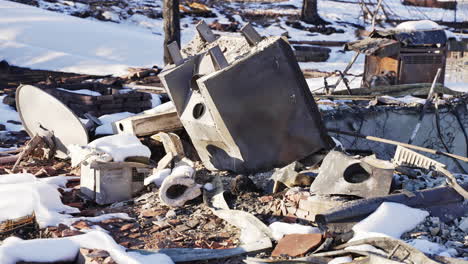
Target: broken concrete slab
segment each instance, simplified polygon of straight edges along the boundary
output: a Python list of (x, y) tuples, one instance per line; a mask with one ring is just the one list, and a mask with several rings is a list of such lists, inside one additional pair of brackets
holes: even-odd
[(394, 165), (387, 161), (377, 159), (369, 156), (364, 158), (357, 158), (349, 156), (341, 152), (335, 151), (331, 151), (325, 158), (320, 168), (318, 176), (312, 184), (310, 189), (311, 193), (324, 195), (327, 194), (333, 194), (352, 195), (367, 198), (382, 196), (389, 193), (393, 177)]
[(288, 234), (283, 237), (278, 243), (271, 255), (275, 257), (278, 257), (283, 255), (292, 257), (296, 257), (305, 255), (306, 253), (319, 246), (322, 240), (323, 236), (322, 234)]

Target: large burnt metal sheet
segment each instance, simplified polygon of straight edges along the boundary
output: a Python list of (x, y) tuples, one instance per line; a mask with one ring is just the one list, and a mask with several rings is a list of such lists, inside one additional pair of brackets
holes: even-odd
[(16, 92), (16, 103), (21, 120), (28, 134), (32, 137), (37, 134), (41, 136), (43, 131), (47, 130), (53, 133), (56, 146), (56, 157), (64, 159), (68, 157), (67, 153), (68, 151), (67, 146), (72, 144), (83, 145), (88, 145), (88, 134), (86, 129), (77, 116), (66, 106), (53, 96), (34, 86), (29, 85), (19, 86)]
[[(319, 112), (305, 80), (296, 61), (291, 47), (281, 38), (268, 40), (243, 58), (235, 61), (229, 66), (196, 79), (196, 85), (191, 85), (191, 91), (182, 107), (174, 100), (183, 124), (191, 138), (198, 153), (207, 168), (213, 170), (228, 170), (238, 172), (266, 170), (276, 167), (281, 167), (323, 149), (330, 149), (334, 144), (325, 131)], [(174, 79), (176, 68), (161, 74), (162, 81), (174, 99), (178, 97), (174, 94), (185, 89), (171, 87), (177, 83)], [(188, 76), (185, 75), (183, 84), (187, 84)], [(179, 66), (180, 72), (184, 68)]]

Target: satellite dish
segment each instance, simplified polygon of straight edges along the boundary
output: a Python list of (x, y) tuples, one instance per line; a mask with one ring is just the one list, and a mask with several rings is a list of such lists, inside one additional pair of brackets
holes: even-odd
[(45, 130), (53, 133), (56, 147), (56, 157), (63, 159), (68, 158), (68, 151), (67, 146), (72, 144), (83, 145), (88, 145), (88, 131), (77, 116), (65, 105), (53, 96), (34, 86), (29, 85), (19, 86), (16, 92), (16, 104), (22, 123), (30, 137), (32, 137), (37, 134), (42, 135)]

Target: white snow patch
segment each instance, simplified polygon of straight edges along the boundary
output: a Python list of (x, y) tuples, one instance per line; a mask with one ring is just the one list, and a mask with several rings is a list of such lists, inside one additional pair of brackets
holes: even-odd
[(84, 161), (93, 162), (91, 161), (109, 162), (113, 160), (112, 156), (111, 155), (104, 152), (88, 146), (81, 146), (74, 144), (72, 145), (67, 146), (69, 152), (68, 154), (71, 159), (71, 165), (72, 167), (76, 167), (79, 165)]
[(171, 169), (167, 168), (166, 169), (160, 170), (148, 177), (144, 179), (144, 185), (150, 185), (148, 184), (153, 183), (157, 186), (160, 187), (165, 178), (169, 176), (171, 173)]
[(102, 125), (96, 128), (96, 132), (95, 130), (96, 135), (110, 135), (114, 134), (112, 127), (112, 123), (123, 119), (132, 116), (136, 115), (136, 114), (128, 112), (120, 112), (122, 113), (117, 113), (104, 115), (100, 117), (99, 118), (99, 119), (102, 123)]
[(352, 258), (348, 256), (343, 256), (345, 257), (339, 257), (335, 258), (328, 262), (328, 264), (340, 264), (352, 262), (353, 260)]
[(132, 218), (126, 213), (108, 213), (110, 214), (105, 214), (93, 217), (76, 217), (64, 219), (61, 223), (70, 226), (74, 223), (81, 220), (85, 220), (91, 222), (101, 222), (106, 220), (113, 219), (117, 218), (126, 220), (130, 220), (134, 219)]
[(316, 228), (317, 227), (308, 226), (297, 224), (293, 224), (281, 222), (275, 222), (271, 224), (270, 223), (269, 227), (272, 232), (273, 238), (278, 241), (279, 240), (285, 235), (292, 234), (304, 234), (321, 233), (320, 229)]
[(76, 213), (80, 211), (76, 208), (71, 207), (63, 204), (60, 199), (60, 194), (57, 189), (59, 186), (52, 183), (58, 179), (48, 180), (37, 179), (32, 174), (12, 174), (10, 175), (0, 175), (1, 184), (0, 187), (0, 213), (0, 221), (17, 218), (32, 214), (34, 212), (36, 216), (36, 220), (41, 228), (52, 225), (56, 225), (66, 218), (71, 216), (60, 213)]
[(161, 103), (161, 99), (159, 95), (155, 94), (151, 94), (152, 99), (151, 100), (152, 104), (152, 108), (154, 108), (160, 105), (161, 105), (162, 101)]
[(95, 140), (88, 144), (88, 146), (107, 153), (112, 156), (115, 162), (119, 162), (123, 161), (128, 157), (150, 157), (151, 153), (150, 149), (146, 146), (141, 143), (141, 142), (136, 136), (128, 134), (123, 134), (119, 135), (115, 135), (103, 137)]
[(432, 255), (437, 255), (442, 254), (446, 256), (451, 257), (457, 255), (457, 253), (455, 250), (455, 254), (449, 250), (444, 246), (437, 243), (431, 242), (427, 240), (421, 239), (415, 239), (413, 240), (407, 242), (407, 243), (417, 249), (423, 252), (424, 253)]
[(418, 224), (424, 220), (429, 214), (428, 212), (420, 209), (415, 209), (399, 203), (383, 202), (376, 211), (363, 220), (358, 223), (352, 228), (355, 234), (352, 240), (353, 241), (369, 237), (374, 237), (379, 235), (384, 236), (389, 236), (398, 239), (403, 233), (412, 229)]
[(74, 90), (70, 90), (62, 88), (56, 88), (59, 90), (65, 91), (67, 92), (79, 94), (83, 95), (96, 96), (101, 96), (102, 94), (96, 91), (94, 91), (86, 89)]
[(99, 222), (108, 219), (114, 218), (131, 219), (128, 215), (123, 213), (107, 214), (95, 217), (77, 217), (75, 218), (65, 213), (78, 213), (79, 209), (62, 204), (61, 195), (57, 188), (64, 187), (67, 181), (76, 177), (59, 176), (39, 179), (31, 174), (23, 173), (21, 174), (12, 174), (0, 175), (0, 221), (31, 215), (34, 211), (37, 222), (42, 229), (48, 226), (56, 226), (60, 224), (70, 225), (79, 220), (87, 220), (93, 222)]
[(6, 239), (0, 247), (0, 258), (3, 264), (13, 264), (21, 261), (30, 262), (49, 262), (70, 261), (74, 260), (78, 252), (81, 247), (85, 248), (106, 250), (117, 263), (122, 264), (139, 264), (148, 263), (171, 264), (173, 263), (169, 257), (163, 254), (142, 255), (137, 253), (127, 253), (124, 247), (119, 245), (106, 233), (99, 231), (93, 231), (86, 234), (62, 238), (42, 239), (23, 240), (16, 237), (10, 237)]
[(396, 29), (406, 31), (410, 31), (429, 30), (438, 30), (443, 28), (440, 25), (433, 21), (429, 20), (420, 20), (418, 21), (409, 21), (401, 23), (396, 27)]
[(394, 97), (385, 95), (380, 97), (385, 98), (393, 100), (400, 102), (404, 104), (425, 104), (426, 100), (427, 99), (423, 99), (409, 95), (407, 95), (403, 97)]
[(468, 93), (468, 83), (464, 82), (447, 82), (446, 81), (445, 86), (455, 91), (464, 92), (464, 93)]
[(5, 60), (14, 65), (39, 69), (101, 75), (113, 74), (118, 75), (126, 75), (128, 67), (151, 67), (155, 65), (163, 65), (163, 37), (135, 27), (131, 28), (108, 22), (100, 22), (61, 14), (26, 5), (3, 0), (0, 0), (0, 58)]
[(118, 14), (114, 12), (110, 11), (104, 11), (102, 14), (103, 17), (108, 20), (115, 22), (119, 22), (120, 20), (120, 18)]
[[(3, 103), (3, 99), (7, 96), (6, 95), (2, 95), (1, 97), (0, 95), (0, 124), (6, 125), (5, 126), (7, 131), (20, 131), (24, 129), (22, 125), (19, 125), (6, 122), (10, 120), (12, 121), (21, 122), (18, 112), (15, 111), (14, 108), (10, 107), (10, 106)], [(0, 45), (1, 45), (1, 35), (0, 37)], [(0, 50), (1, 50), (1, 46), (0, 46)]]
[(214, 190), (214, 187), (212, 183), (208, 183), (204, 184), (203, 188), (208, 191), (210, 191)]
[(167, 112), (173, 109), (175, 110), (175, 106), (173, 102), (171, 101), (164, 103), (157, 106), (151, 109), (147, 110), (142, 113), (146, 114), (154, 114)]

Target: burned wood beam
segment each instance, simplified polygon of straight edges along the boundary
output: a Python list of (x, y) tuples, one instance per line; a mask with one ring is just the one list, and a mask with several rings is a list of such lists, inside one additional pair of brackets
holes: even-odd
[(163, 45), (164, 51), (164, 60), (165, 64), (169, 64), (173, 62), (168, 49), (169, 44), (175, 41), (180, 44), (180, 28), (179, 5), (179, 0), (163, 0), (163, 17), (164, 39)]

